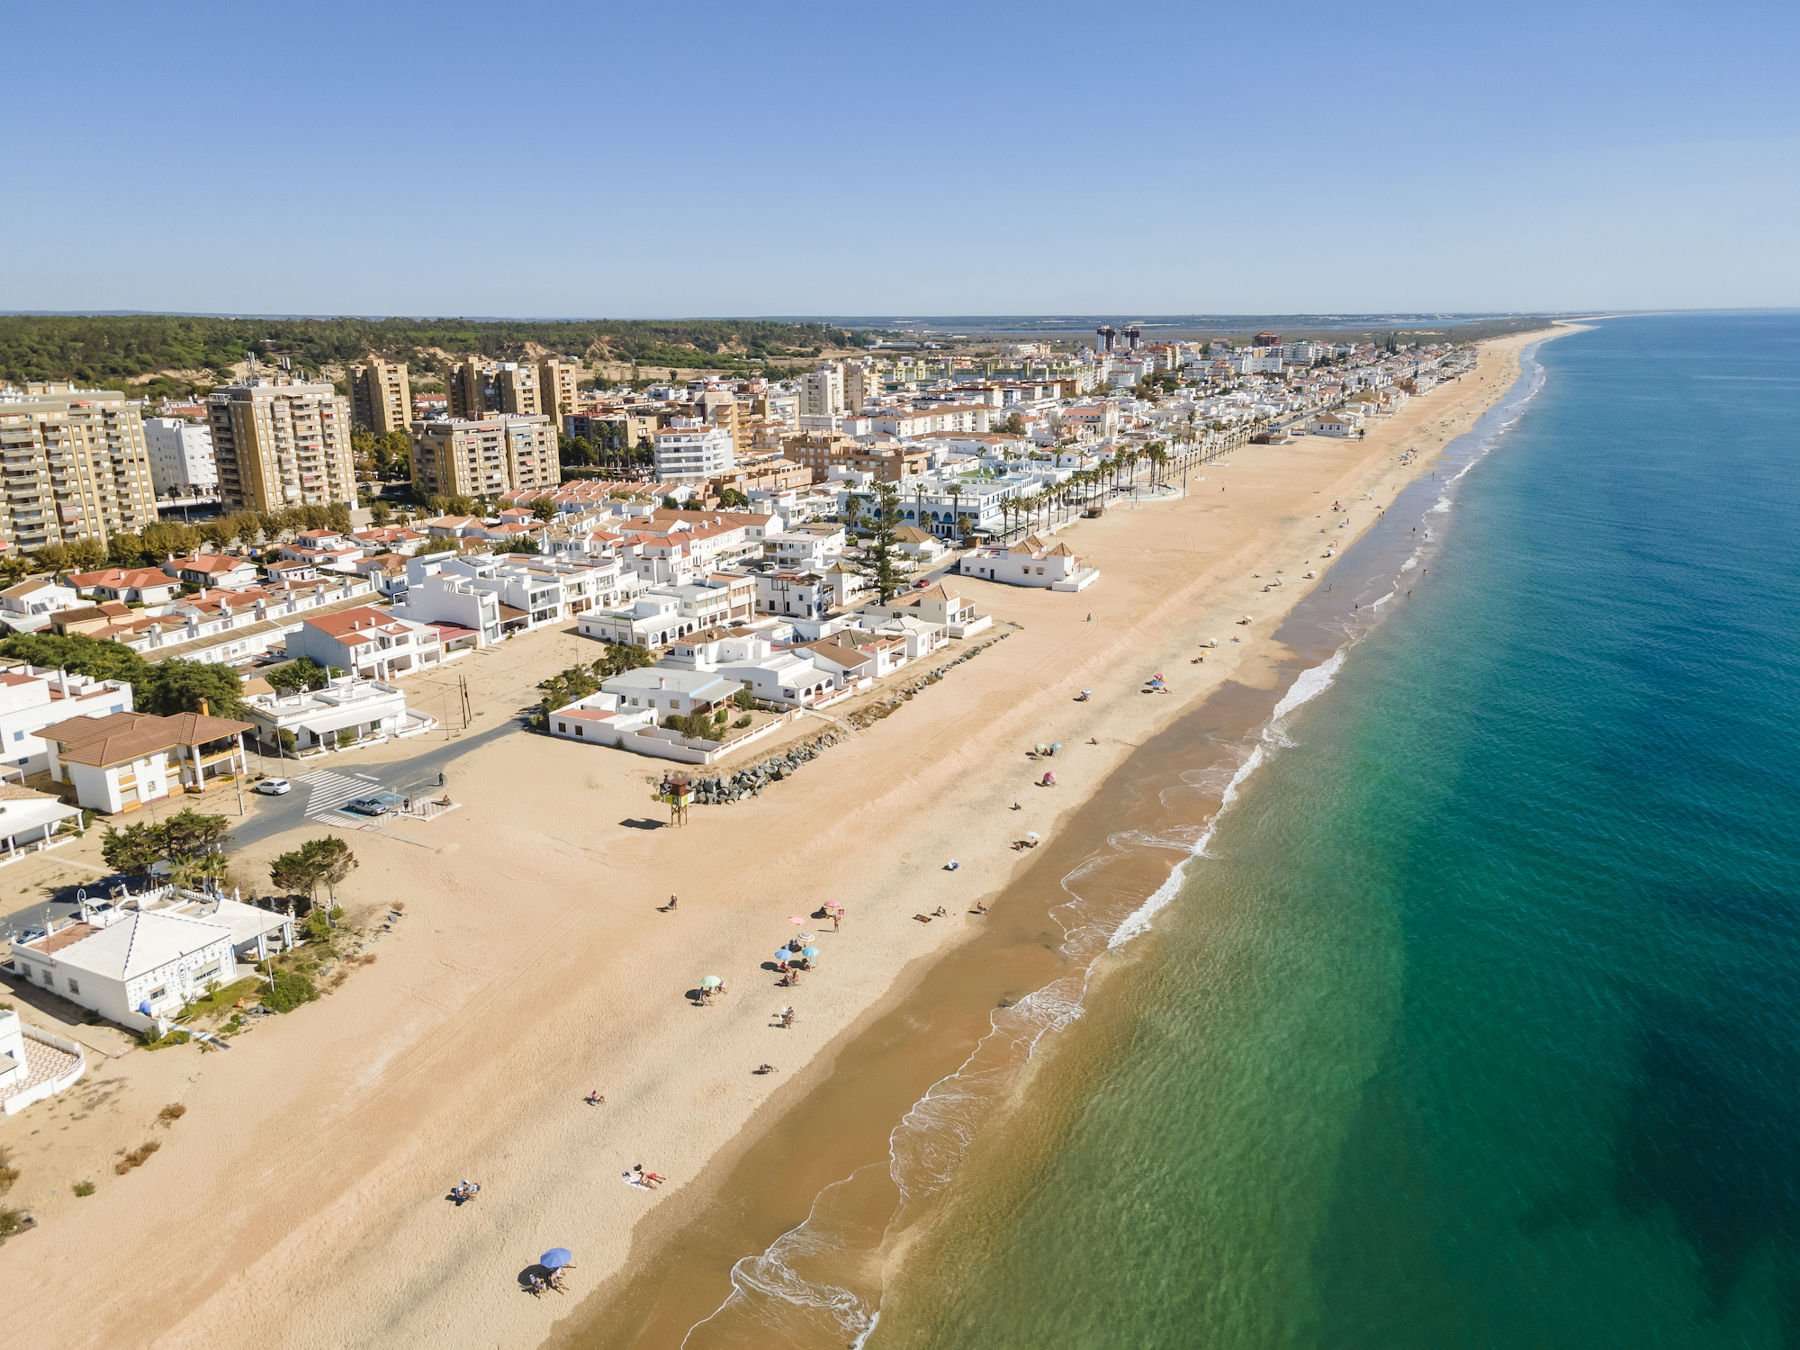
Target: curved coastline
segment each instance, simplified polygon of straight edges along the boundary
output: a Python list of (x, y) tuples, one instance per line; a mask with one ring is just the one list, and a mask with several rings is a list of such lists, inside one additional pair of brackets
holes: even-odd
[[(1491, 450), (1543, 383), (1543, 370), (1532, 357), (1537, 342), (1580, 329), (1564, 325), (1519, 350), (1520, 371), (1468, 429), (1422, 455), (1400, 492), (1288, 611), (1260, 665), (1179, 714), (1122, 762), (1060, 826), (1057, 844), (1005, 887), (993, 912), (1010, 918), (972, 934), (958, 948), (913, 962), (878, 1007), (837, 1037), (822, 1060), (759, 1113), (746, 1138), (634, 1241), (630, 1265), (642, 1273), (599, 1290), (559, 1331), (554, 1343), (587, 1346), (674, 1341), (697, 1347), (752, 1343), (746, 1329), (777, 1330), (801, 1343), (862, 1343), (879, 1321), (880, 1293), (908, 1231), (951, 1178), (981, 1120), (1019, 1099), (1037, 1047), (1081, 1013), (1091, 987), (1122, 964), (1108, 957), (1148, 932), (1206, 846), (1224, 811), (1268, 754), (1280, 751), (1284, 718), (1328, 689), (1348, 653), (1440, 537), (1428, 523), (1444, 512), (1460, 479)], [(870, 1142), (861, 1161), (813, 1190), (805, 1215), (760, 1248), (743, 1241), (726, 1288), (720, 1264), (711, 1271), (719, 1296), (706, 1311), (704, 1260), (681, 1256), (676, 1245), (704, 1226), (713, 1258), (729, 1242), (717, 1234), (723, 1215), (746, 1238), (780, 1207), (745, 1199), (819, 1119), (837, 1120), (849, 1112)], [(990, 996), (953, 1019), (967, 1027), (971, 1013), (985, 1013), (984, 1029), (964, 1040), (968, 1053), (888, 1116), (886, 1160), (867, 1127), (866, 1082), (880, 1076), (917, 1079), (930, 1048), (956, 1039), (943, 1023), (946, 1003), (994, 986), (996, 971), (1007, 977), (999, 1007)], [(1048, 890), (1051, 880), (1067, 897), (1052, 905), (1010, 902)], [(1399, 525), (1416, 517), (1427, 525), (1422, 539)], [(920, 1005), (929, 1008), (927, 1035), (917, 1037)], [(834, 1151), (849, 1160), (855, 1149), (839, 1137)]]

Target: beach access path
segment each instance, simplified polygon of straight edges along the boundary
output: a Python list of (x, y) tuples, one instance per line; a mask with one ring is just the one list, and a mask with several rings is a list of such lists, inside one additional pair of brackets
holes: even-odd
[[(13, 1314), (21, 1335), (55, 1344), (303, 1347), (532, 1345), (579, 1301), (521, 1297), (517, 1277), (550, 1245), (574, 1249), (573, 1289), (586, 1293), (622, 1266), (637, 1222), (699, 1173), (806, 1064), (888, 997), (905, 970), (967, 934), (969, 904), (998, 892), (1025, 858), (1008, 845), (1027, 829), (1045, 834), (1144, 739), (1227, 680), (1272, 680), (1279, 618), (1329, 573), (1325, 545), (1345, 546), (1428, 463), (1433, 452), (1511, 386), (1523, 336), (1484, 344), (1477, 371), (1415, 400), (1360, 439), (1248, 447), (1191, 475), (1185, 499), (1120, 505), (1059, 535), (1104, 575), (1080, 595), (1014, 589), (958, 578), (953, 585), (1016, 632), (756, 800), (695, 812), (678, 831), (649, 797), (655, 762), (529, 734), (496, 734), (456, 757), (450, 787), (462, 810), (416, 828), (347, 833), (362, 864), (343, 891), (366, 910), (404, 899), (407, 918), (372, 948), (380, 959), (321, 1002), (261, 1024), (227, 1055), (135, 1054), (102, 1067), (95, 1095), (48, 1102), (0, 1134), (24, 1173), (12, 1199), (38, 1212), (39, 1230), (0, 1249), (0, 1274), (33, 1293)], [(475, 735), (532, 701), (534, 680), (597, 648), (558, 632), (537, 634), (465, 663), (482, 712)], [(829, 899), (849, 906), (842, 932), (820, 924), (821, 968), (796, 989), (777, 989), (761, 965), (802, 915)], [(248, 874), (319, 828), (303, 825), (252, 839), (238, 863)], [(330, 762), (380, 772), (429, 748), (417, 740)], [(126, 1177), (112, 1175), (112, 1157), (156, 1135), (161, 1151)], [(1029, 786), (1043, 770), (1025, 751), (1060, 739), (1056, 790)], [(620, 1172), (638, 1162), (672, 1178), (659, 1192), (620, 1185)], [(683, 994), (716, 972), (730, 987), (711, 1007), (694, 1007)], [(482, 1182), (480, 1200), (458, 1209), (443, 1198), (460, 1176)], [(792, 1003), (802, 1014), (793, 1030), (771, 1029), (771, 1012)], [(178, 1125), (156, 1129), (157, 1110), (173, 1100), (188, 1108)], [(1169, 676), (1170, 697), (1139, 692), (1153, 671)], [(70, 1253), (105, 1253), (104, 1279)], [(69, 1184), (92, 1177), (98, 1192), (75, 1200)], [(927, 925), (911, 917), (942, 905), (950, 916)], [(1189, 664), (1204, 638), (1221, 644)]]

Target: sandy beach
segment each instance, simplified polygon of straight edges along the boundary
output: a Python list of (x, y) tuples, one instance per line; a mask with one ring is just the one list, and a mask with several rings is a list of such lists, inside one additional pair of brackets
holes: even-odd
[[(1121, 505), (1060, 535), (1104, 575), (1082, 595), (1015, 590), (960, 578), (954, 584), (1008, 636), (755, 801), (696, 811), (679, 831), (649, 795), (656, 762), (516, 731), (487, 738), (448, 770), (457, 810), (441, 818), (347, 833), (361, 865), (345, 889), (352, 923), (403, 900), (407, 917), (368, 947), (376, 959), (323, 1001), (261, 1025), (221, 1055), (186, 1048), (97, 1062), (79, 1089), (0, 1125), (22, 1177), (10, 1201), (37, 1212), (40, 1230), (0, 1249), (21, 1333), (56, 1345), (469, 1346), (539, 1344), (627, 1265), (650, 1227), (678, 1225), (685, 1189), (830, 1068), (831, 1051), (868, 1019), (902, 1001), (916, 974), (980, 927), (969, 906), (998, 896), (1033, 855), (1009, 848), (1027, 830), (1053, 841), (1063, 819), (1135, 749), (1229, 680), (1265, 682), (1282, 654), (1269, 635), (1300, 597), (1331, 580), (1325, 545), (1343, 546), (1512, 384), (1521, 348), (1542, 333), (1484, 343), (1476, 371), (1372, 425), (1366, 439), (1249, 447), (1190, 476), (1184, 499)], [(487, 734), (535, 699), (535, 682), (596, 649), (564, 630), (532, 634), (410, 685), (424, 711), (446, 717), (448, 685), (466, 675), (478, 716), (463, 738)], [(790, 990), (760, 967), (801, 916), (830, 899), (849, 907), (841, 933), (820, 923), (821, 969)], [(519, 1274), (557, 1244), (575, 1251), (569, 1297), (522, 1298)], [(448, 736), (331, 759), (331, 769), (416, 756)], [(1033, 787), (1032, 742), (1061, 740), (1054, 790)], [(321, 827), (261, 841), (241, 859), (245, 876)], [(162, 1149), (129, 1176), (114, 1176), (113, 1156), (155, 1135)], [(683, 997), (707, 973), (725, 977), (729, 992), (704, 1009)], [(457, 1209), (443, 1197), (459, 1176), (482, 1182), (479, 1201)], [(671, 1179), (656, 1191), (624, 1183), (620, 1173), (638, 1163)], [(798, 722), (790, 736), (825, 730), (842, 708)], [(1154, 671), (1169, 676), (1169, 696), (1139, 692)], [(790, 1003), (798, 1025), (776, 1030), (770, 1014)], [(187, 1108), (174, 1125), (155, 1124), (167, 1103)], [(89, 1199), (69, 1192), (84, 1177), (99, 1183)]]

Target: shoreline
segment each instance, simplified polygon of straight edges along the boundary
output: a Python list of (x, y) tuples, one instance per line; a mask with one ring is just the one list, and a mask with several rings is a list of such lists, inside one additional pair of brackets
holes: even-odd
[[(1133, 754), (1226, 683), (1267, 688), (1282, 654), (1269, 629), (1313, 588), (1296, 582), (1274, 602), (1251, 576), (1316, 554), (1315, 513), (1337, 495), (1385, 500), (1424, 472), (1444, 444), (1512, 388), (1517, 350), (1543, 333), (1486, 343), (1478, 372), (1421, 398), (1358, 443), (1250, 447), (1202, 473), (1188, 499), (1118, 508), (1064, 536), (1104, 570), (1100, 587), (1080, 597), (1024, 592), (958, 579), (980, 608), (1019, 626), (1010, 639), (757, 800), (699, 811), (687, 830), (618, 829), (649, 812), (643, 765), (521, 734), (484, 743), (453, 771), (463, 801), (449, 832), (400, 840), (357, 833), (358, 891), (407, 897), (409, 919), (380, 949), (381, 966), (298, 1016), (259, 1029), (240, 1055), (134, 1064), (107, 1111), (152, 1114), (170, 1092), (193, 1111), (150, 1166), (79, 1204), (42, 1205), (60, 1244), (150, 1245), (169, 1214), (206, 1213), (214, 1242), (168, 1267), (121, 1266), (98, 1293), (67, 1268), (40, 1278), (40, 1331), (66, 1344), (123, 1339), (171, 1344), (493, 1344), (576, 1336), (661, 1235), (681, 1233), (719, 1174), (824, 1081), (851, 1072), (844, 1052), (942, 964), (975, 947), (967, 904), (1009, 892), (1081, 842), (1062, 829)], [(753, 968), (787, 929), (784, 916), (834, 897), (851, 905), (843, 934), (822, 933), (823, 969), (795, 993), (763, 988)], [(576, 1249), (586, 1299), (550, 1310), (509, 1288), (516, 1272), (553, 1243)], [(93, 1169), (93, 1129), (70, 1109), (41, 1118), (71, 1137), (28, 1148), (28, 1180), (58, 1166)], [(471, 679), (514, 690), (516, 663), (584, 644), (556, 634), (466, 668)], [(1055, 735), (1073, 748), (1056, 762), (1061, 791), (1030, 790), (1022, 747)], [(733, 980), (732, 996), (708, 1011), (688, 1008), (679, 992), (715, 967)], [(1242, 648), (1224, 642), (1203, 667), (1185, 664), (1199, 633), (1227, 638), (1239, 613), (1258, 615)], [(664, 1197), (618, 1186), (618, 1171), (638, 1160), (675, 1178)], [(453, 1214), (438, 1197), (459, 1173), (484, 1181), (481, 1203)], [(283, 1315), (291, 1299), (327, 1286), (335, 1295), (301, 1322)], [(1173, 671), (1174, 698), (1140, 696), (1138, 681), (1155, 668)], [(765, 1010), (791, 1000), (803, 1013), (794, 1032), (771, 1032)], [(797, 1145), (823, 1170), (846, 1140), (831, 1135)], [(1032, 828), (1047, 840), (1037, 855), (1008, 854), (1006, 839)], [(954, 910), (948, 924), (915, 925), (909, 915), (940, 903)], [(754, 866), (773, 838), (789, 848), (779, 871)], [(652, 909), (672, 888), (688, 899), (677, 919)], [(248, 849), (245, 866), (292, 843), (291, 834)], [(780, 1060), (774, 1082), (747, 1075), (761, 1058)], [(597, 1084), (611, 1104), (586, 1109), (579, 1095)], [(1355, 536), (1376, 518), (1354, 499)], [(1083, 684), (1097, 690), (1091, 705), (1066, 701)], [(707, 1235), (744, 1253), (737, 1231)]]
[[(638, 1234), (629, 1264), (642, 1274), (617, 1276), (560, 1323), (550, 1344), (563, 1348), (637, 1344), (748, 1345), (771, 1326), (805, 1344), (808, 1315), (818, 1344), (864, 1343), (880, 1319), (881, 1294), (917, 1233), (919, 1198), (910, 1188), (893, 1195), (869, 1173), (902, 1168), (903, 1136), (957, 1122), (916, 1121), (940, 1090), (974, 1072), (979, 1078), (1022, 1039), (1030, 1041), (989, 1106), (1000, 1117), (1022, 1098), (1038, 1065), (1037, 1042), (1078, 1014), (1092, 988), (1128, 967), (1099, 959), (1147, 933), (1262, 755), (1258, 736), (1328, 687), (1350, 644), (1361, 637), (1295, 623), (1322, 590), (1307, 587), (1282, 614), (1272, 653), (1261, 652), (1258, 669), (1185, 703), (1149, 739), (1113, 764), (1102, 781), (1058, 822), (1058, 842), (1068, 846), (1022, 867), (1000, 891), (994, 912), (1015, 899), (1026, 913), (1021, 927), (1004, 932), (999, 924), (969, 934), (959, 950), (911, 963), (887, 993), (783, 1094), (761, 1108), (738, 1140), (714, 1158), (693, 1190)], [(1042, 906), (1031, 906), (1030, 893), (1078, 876), (1096, 861), (1092, 842), (1119, 828), (1121, 819), (1139, 836), (1148, 828), (1156, 848), (1185, 850), (1172, 864), (1136, 858), (1132, 873), (1155, 881), (1100, 945), (1083, 953), (1075, 977), (1043, 961), (1022, 1003), (1078, 979), (1073, 1011), (1057, 1011), (1021, 1030), (1001, 1025), (1017, 989), (964, 1010), (978, 1015), (979, 1030), (967, 1058), (934, 1078), (912, 1061), (937, 1059), (929, 1050), (915, 1054), (907, 1042), (956, 1040), (955, 1026), (945, 1027), (944, 1001), (992, 979), (995, 967), (1020, 976), (1021, 946), (1043, 951)], [(859, 1163), (841, 1149), (848, 1171), (825, 1181), (797, 1227), (764, 1229), (780, 1239), (734, 1250), (718, 1236), (721, 1225), (745, 1229), (746, 1189), (775, 1173), (805, 1197), (820, 1168), (796, 1169), (783, 1161), (814, 1119), (840, 1120), (849, 1113), (891, 1121), (886, 1167), (868, 1149)], [(846, 1313), (847, 1288), (808, 1281), (803, 1258), (817, 1245), (831, 1247), (830, 1274), (877, 1265), (873, 1317), (859, 1323)], [(1226, 780), (1168, 820), (1148, 825), (1128, 803), (1153, 785), (1160, 805), (1191, 787), (1196, 773)], [(697, 1289), (670, 1297), (667, 1287), (711, 1265), (719, 1296), (711, 1310)], [(1417, 486), (1464, 427), (1420, 455), (1398, 492)], [(1580, 329), (1562, 325), (1508, 344), (1511, 360), (1527, 347)], [(885, 1107), (870, 1107), (870, 1085), (893, 1074), (911, 1087), (887, 1090)], [(1517, 373), (1470, 421), (1471, 427), (1518, 388)], [(865, 1056), (879, 1063), (857, 1065), (847, 1085), (839, 1065)], [(789, 1321), (772, 1305), (787, 1301), (807, 1310)], [(760, 1306), (739, 1318), (747, 1288)], [(774, 1192), (748, 1202), (774, 1211)], [(993, 1040), (1003, 1049), (973, 1069)], [(1316, 688), (1299, 687), (1310, 673), (1323, 671)], [(907, 1011), (911, 1003), (931, 1009), (920, 1019)], [(1058, 953), (1067, 956), (1076, 939), (1067, 936)], [(1116, 873), (1125, 859), (1101, 858)], [(1336, 574), (1335, 558), (1318, 582)], [(1375, 521), (1355, 531), (1359, 543)], [(1212, 758), (1196, 763), (1195, 746)]]

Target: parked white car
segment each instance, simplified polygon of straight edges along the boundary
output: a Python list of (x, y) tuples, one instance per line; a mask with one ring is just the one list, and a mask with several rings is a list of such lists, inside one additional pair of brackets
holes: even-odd
[(283, 795), (289, 792), (292, 786), (289, 780), (282, 778), (265, 778), (256, 784), (254, 790), (259, 793), (272, 796)]

